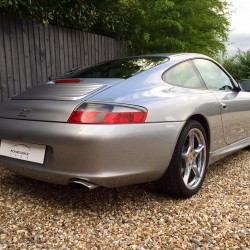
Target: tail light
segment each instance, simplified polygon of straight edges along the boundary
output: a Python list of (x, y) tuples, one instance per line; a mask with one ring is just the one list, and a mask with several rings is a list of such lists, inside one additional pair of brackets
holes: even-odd
[(80, 81), (80, 79), (57, 79), (59, 80), (54, 80), (55, 85), (56, 84), (69, 83), (79, 83)]
[(135, 107), (109, 104), (108, 104), (85, 103), (81, 105), (75, 110), (74, 110), (68, 120), (68, 123), (72, 123), (95, 124), (123, 124), (144, 123), (147, 116), (147, 110), (143, 108), (139, 108)]

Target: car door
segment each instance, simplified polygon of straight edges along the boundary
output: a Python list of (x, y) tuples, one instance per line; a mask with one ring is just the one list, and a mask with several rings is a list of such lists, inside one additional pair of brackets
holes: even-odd
[(227, 144), (231, 144), (247, 137), (249, 137), (250, 131), (250, 93), (243, 91), (239, 91), (239, 89), (234, 86), (233, 79), (220, 67), (212, 61), (204, 59), (194, 59), (193, 62), (197, 68), (201, 75), (208, 89), (214, 94), (218, 101), (220, 106), (225, 140)]

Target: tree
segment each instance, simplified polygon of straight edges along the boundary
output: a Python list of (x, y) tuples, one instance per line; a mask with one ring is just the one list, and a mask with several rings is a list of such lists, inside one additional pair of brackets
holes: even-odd
[(214, 57), (226, 51), (225, 42), (228, 38), (229, 28), (229, 5), (227, 0), (119, 0), (24, 0), (0, 0), (0, 9), (1, 13), (30, 19), (39, 22), (55, 24), (66, 27), (80, 29), (98, 34), (120, 39), (127, 41), (129, 51), (128, 53), (132, 55), (165, 52), (197, 52), (206, 54)]
[(228, 39), (229, 30), (230, 24), (228, 19), (230, 15), (229, 5), (227, 1), (221, 0), (188, 0), (175, 0), (177, 10), (180, 14), (180, 23), (183, 28), (182, 29), (179, 36), (180, 40), (184, 42), (184, 47), (182, 51), (196, 52), (197, 51), (209, 55), (213, 57), (217, 56), (219, 52), (225, 53), (226, 51), (225, 43)]
[(230, 13), (228, 1), (220, 0), (147, 0), (146, 2), (143, 0), (131, 0), (130, 3), (134, 9), (137, 9), (134, 19), (134, 31), (131, 38), (131, 46), (134, 54), (164, 52), (197, 52), (206, 54), (211, 56), (215, 56), (220, 52), (224, 53), (226, 51), (225, 42), (228, 38), (229, 28), (230, 24), (228, 20)]
[(95, 6), (98, 11), (98, 17), (91, 29), (91, 32), (98, 34), (123, 40), (129, 40), (133, 32), (132, 27), (134, 11), (133, 9), (129, 7), (127, 3), (122, 0), (88, 0)]
[(222, 64), (227, 71), (238, 81), (241, 79), (250, 79), (250, 49), (244, 52), (239, 49), (238, 48), (237, 54), (233, 56), (228, 58), (224, 58)]

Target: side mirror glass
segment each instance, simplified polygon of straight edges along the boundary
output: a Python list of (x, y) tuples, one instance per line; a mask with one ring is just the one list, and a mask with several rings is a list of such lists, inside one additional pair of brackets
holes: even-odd
[(250, 91), (250, 79), (243, 79), (241, 80), (240, 80), (239, 84), (242, 89), (246, 91)]

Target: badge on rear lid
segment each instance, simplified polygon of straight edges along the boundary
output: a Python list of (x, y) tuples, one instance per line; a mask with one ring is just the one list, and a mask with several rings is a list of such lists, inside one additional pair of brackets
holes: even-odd
[(29, 109), (23, 109), (19, 114), (18, 116), (22, 116), (25, 117), (33, 110)]

